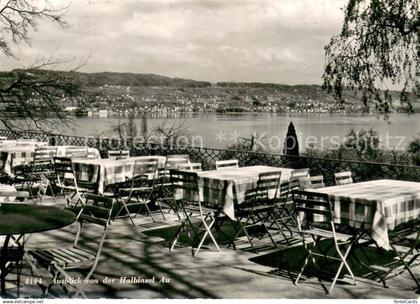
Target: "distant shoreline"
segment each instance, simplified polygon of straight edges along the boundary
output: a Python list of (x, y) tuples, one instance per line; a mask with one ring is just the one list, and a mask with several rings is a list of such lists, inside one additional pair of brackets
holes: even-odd
[[(146, 112), (138, 111), (135, 116), (137, 118), (141, 118), (144, 114), (148, 117), (160, 117), (185, 116), (189, 117), (197, 115), (209, 114), (224, 115), (241, 115), (264, 114), (272, 114), (289, 116), (298, 115), (332, 115), (355, 116), (381, 116), (399, 114), (404, 114), (411, 115), (420, 113), (420, 110), (410, 113), (399, 111), (394, 111), (386, 114), (379, 112), (348, 111), (341, 111), (326, 112), (320, 111), (293, 111), (289, 112), (249, 111), (227, 111), (223, 112), (211, 111), (174, 111)], [(128, 117), (128, 112), (118, 113), (118, 112), (106, 110), (108, 112), (101, 115), (99, 111), (95, 111), (90, 114), (88, 113), (82, 115), (74, 113), (68, 113), (66, 117), (87, 118), (85, 117), (94, 118), (124, 118)]]

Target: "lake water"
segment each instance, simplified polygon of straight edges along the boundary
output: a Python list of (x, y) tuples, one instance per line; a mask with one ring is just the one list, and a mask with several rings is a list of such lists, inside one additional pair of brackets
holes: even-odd
[[(183, 124), (190, 134), (195, 137), (189, 142), (196, 146), (202, 145), (206, 147), (223, 148), (234, 143), (235, 138), (242, 137), (250, 138), (255, 131), (258, 137), (263, 136), (262, 142), (273, 150), (281, 150), (289, 123), (294, 122), (301, 149), (311, 145), (320, 148), (330, 148), (343, 141), (346, 135), (352, 129), (359, 130), (363, 129), (368, 130), (372, 128), (377, 131), (382, 141), (383, 147), (387, 149), (402, 149), (420, 133), (420, 114), (392, 114), (387, 121), (382, 116), (378, 117), (371, 115), (316, 114), (290, 114), (268, 113), (247, 113), (233, 114), (202, 113), (194, 114), (179, 115), (171, 118), (148, 118), (148, 130), (150, 131), (164, 123), (168, 126)], [(57, 129), (64, 134), (83, 136), (96, 136), (118, 124), (118, 118), (100, 118), (91, 117), (87, 118), (74, 118), (74, 127)], [(140, 130), (141, 120), (136, 118), (136, 124)]]

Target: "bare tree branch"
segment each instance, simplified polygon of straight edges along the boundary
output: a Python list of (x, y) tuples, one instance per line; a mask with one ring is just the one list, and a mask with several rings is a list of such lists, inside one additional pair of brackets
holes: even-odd
[(0, 4), (0, 51), (8, 56), (13, 56), (13, 53), (11, 52), (10, 43), (18, 44), (22, 42), (26, 43), (30, 46), (30, 39), (29, 34), (31, 30), (36, 31), (40, 20), (43, 19), (53, 22), (64, 28), (69, 25), (63, 20), (64, 15), (67, 11), (67, 7), (55, 8), (46, 0), (41, 1), (19, 0), (7, 0), (4, 4)]

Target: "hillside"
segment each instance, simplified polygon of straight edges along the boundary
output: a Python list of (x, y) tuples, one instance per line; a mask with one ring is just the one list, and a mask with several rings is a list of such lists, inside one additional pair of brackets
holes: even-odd
[[(356, 112), (367, 111), (363, 107), (359, 96), (349, 93), (345, 94), (347, 102), (341, 106), (329, 95), (325, 93), (319, 85), (289, 85), (269, 83), (220, 82), (214, 83), (177, 78), (173, 78), (152, 74), (119, 73), (111, 72), (91, 73), (52, 71), (68, 78), (72, 78), (79, 83), (82, 89), (82, 95), (76, 98), (65, 99), (64, 106), (76, 106), (84, 108), (110, 109), (121, 108), (137, 108), (152, 111), (216, 111), (221, 112), (232, 111), (236, 112), (251, 111), (277, 112), (281, 111), (300, 112)], [(13, 71), (0, 72), (0, 83), (13, 76)], [(51, 71), (35, 70), (30, 73), (51, 73)], [(392, 92), (394, 100), (398, 100), (398, 92)], [(417, 110), (420, 106), (415, 105)], [(395, 102), (397, 108), (399, 103)]]
[(117, 73), (113, 72), (87, 73), (75, 72), (74, 75), (81, 84), (88, 87), (109, 85), (124, 86), (158, 86), (181, 87), (203, 87), (210, 86), (209, 82), (196, 81), (192, 80), (177, 78), (173, 78), (152, 74)]

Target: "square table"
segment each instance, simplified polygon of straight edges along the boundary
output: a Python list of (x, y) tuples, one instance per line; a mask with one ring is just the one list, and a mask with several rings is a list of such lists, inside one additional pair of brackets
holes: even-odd
[(136, 162), (151, 160), (157, 160), (158, 164), (158, 168), (164, 168), (166, 160), (166, 156), (142, 156), (138, 157), (131, 157), (129, 158), (116, 160), (112, 159), (73, 159), (73, 162), (77, 179), (88, 181), (93, 181), (98, 180), (98, 192), (103, 193), (106, 186), (112, 184), (123, 182), (133, 177), (134, 167)]
[[(200, 201), (210, 203), (222, 207), (224, 213), (230, 218), (235, 220), (235, 204), (241, 204), (245, 199), (245, 195), (247, 191), (254, 189), (257, 185), (260, 173), (264, 173), (281, 171), (281, 183), (289, 180), (294, 169), (265, 166), (248, 166), (250, 167), (228, 168), (221, 168), (216, 170), (197, 172), (199, 189)], [(177, 193), (176, 198), (183, 197), (191, 200), (191, 193)]]
[(329, 194), (333, 202), (335, 219), (339, 223), (344, 223), (356, 228), (370, 229), (370, 233), (373, 240), (380, 246), (388, 250), (391, 249), (388, 234), (388, 230), (392, 230), (398, 225), (420, 217), (420, 183), (418, 182), (391, 180), (384, 179), (323, 188), (306, 190), (313, 192)]
[[(3, 171), (9, 175), (12, 175), (12, 168), (16, 166), (23, 165), (27, 165), (31, 163), (34, 159), (36, 145), (25, 145), (23, 146), (8, 146), (0, 147), (0, 158), (2, 161)], [(57, 148), (57, 156), (64, 157), (68, 148), (71, 148), (75, 146), (50, 146), (53, 148)], [(88, 155), (92, 155), (92, 158), (100, 158), (100, 154), (98, 149), (88, 147)], [(47, 145), (42, 147), (48, 147)]]

